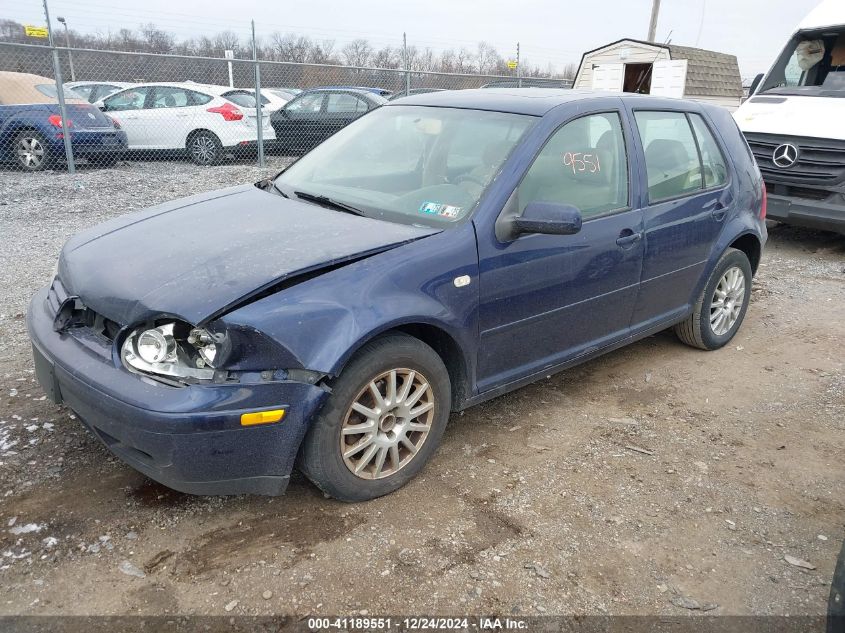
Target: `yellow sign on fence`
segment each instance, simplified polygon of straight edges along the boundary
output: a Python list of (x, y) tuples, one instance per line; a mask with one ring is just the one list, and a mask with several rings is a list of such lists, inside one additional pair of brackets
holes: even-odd
[(25, 35), (29, 37), (44, 38), (48, 38), (49, 36), (48, 29), (45, 27), (40, 27), (24, 25)]
[(518, 62), (514, 60), (508, 60), (507, 62), (507, 66), (509, 69), (513, 69), (517, 68), (518, 64)]

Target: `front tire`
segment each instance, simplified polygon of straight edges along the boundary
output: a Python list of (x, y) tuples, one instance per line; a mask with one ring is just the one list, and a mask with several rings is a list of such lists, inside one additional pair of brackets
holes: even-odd
[(191, 134), (187, 141), (186, 146), (189, 156), (195, 164), (208, 166), (218, 164), (223, 159), (223, 147), (219, 138), (212, 132), (205, 130), (201, 130)]
[(303, 442), (299, 466), (305, 475), (324, 492), (337, 499), (349, 502), (369, 500), (392, 492), (403, 486), (419, 472), (437, 448), (447, 423), (451, 405), (451, 387), (447, 370), (437, 353), (425, 343), (407, 335), (392, 334), (366, 344), (333, 383), (330, 399), (312, 424)]
[(717, 263), (694, 307), (693, 311), (686, 320), (676, 325), (674, 330), (680, 340), (690, 346), (710, 351), (721, 348), (733, 338), (743, 321), (748, 308), (751, 292), (752, 272), (750, 262), (744, 252), (729, 247)]

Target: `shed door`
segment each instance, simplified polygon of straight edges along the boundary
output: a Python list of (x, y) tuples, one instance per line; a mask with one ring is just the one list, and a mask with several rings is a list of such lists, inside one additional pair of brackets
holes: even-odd
[(624, 72), (624, 64), (600, 64), (593, 67), (592, 89), (597, 90), (602, 90), (618, 92), (622, 91)]
[(684, 96), (684, 91), (687, 73), (687, 60), (662, 60), (654, 62), (653, 67), (650, 94), (660, 96), (680, 98)]

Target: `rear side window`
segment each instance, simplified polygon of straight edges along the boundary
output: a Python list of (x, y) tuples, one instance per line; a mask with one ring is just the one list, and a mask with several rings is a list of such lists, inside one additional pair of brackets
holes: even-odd
[(617, 112), (610, 112), (585, 116), (570, 122), (555, 132), (543, 148), (526, 174), (517, 191), (520, 214), (529, 202), (540, 201), (574, 205), (581, 211), (584, 220), (628, 207), (628, 170), (624, 139), (620, 118)]
[(726, 183), (728, 179), (726, 162), (710, 130), (701, 116), (690, 112), (689, 116), (699, 147), (704, 176), (704, 188), (716, 187)]
[(178, 88), (162, 86), (157, 86), (153, 96), (152, 108), (167, 108), (186, 107), (191, 105), (189, 95), (186, 90)]
[(701, 169), (696, 142), (689, 121), (683, 112), (636, 111), (635, 117), (645, 154), (647, 172), (649, 201), (654, 202), (686, 195), (701, 189), (703, 185)]
[(344, 113), (365, 112), (367, 109), (367, 105), (355, 96), (347, 93), (329, 93), (326, 108), (326, 112), (331, 113)]
[(315, 113), (320, 112), (324, 96), (322, 93), (316, 93), (303, 96), (288, 103), (285, 109), (289, 112)]

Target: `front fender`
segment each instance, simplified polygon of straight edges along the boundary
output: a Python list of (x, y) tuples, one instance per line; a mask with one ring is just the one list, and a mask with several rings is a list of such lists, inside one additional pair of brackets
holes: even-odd
[[(242, 331), (253, 330), (270, 339), (285, 351), (276, 355), (277, 362), (295, 363), (296, 367), (337, 376), (355, 351), (381, 333), (407, 325), (424, 325), (436, 327), (452, 338), (461, 350), (469, 379), (473, 385), (478, 328), (477, 313), (479, 290), (478, 264), (474, 230), (470, 222), (460, 226), (332, 270), (301, 282), (236, 310), (220, 318), (216, 327)], [(454, 279), (466, 275), (470, 277), (469, 285), (456, 287)], [(272, 360), (265, 357), (261, 362), (266, 363)], [(291, 366), (276, 366), (281, 370)]]

